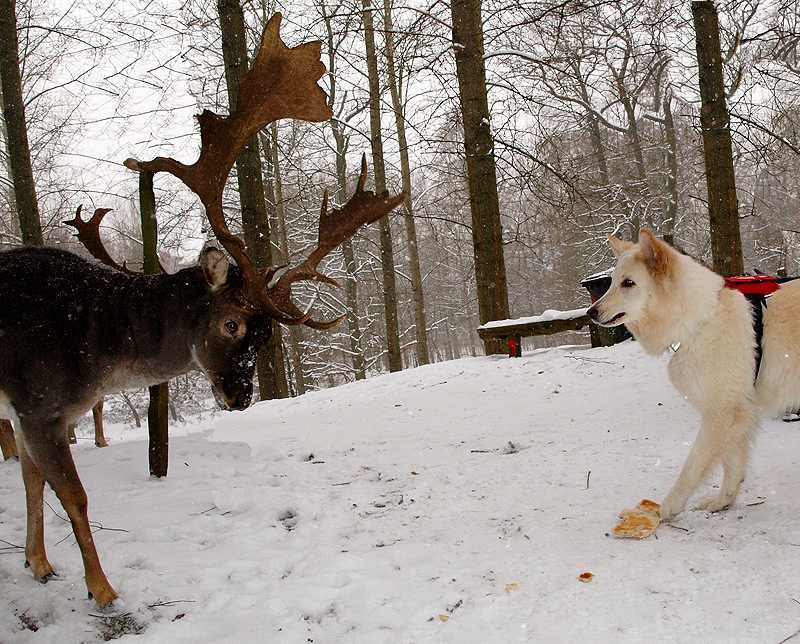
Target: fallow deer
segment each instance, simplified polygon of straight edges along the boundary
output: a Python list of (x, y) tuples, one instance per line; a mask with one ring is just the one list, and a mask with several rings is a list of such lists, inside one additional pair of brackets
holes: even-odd
[(201, 254), (200, 265), (171, 274), (132, 276), (85, 261), (72, 253), (50, 248), (21, 248), (0, 253), (0, 416), (15, 422), (27, 503), (26, 560), (37, 580), (45, 581), (55, 572), (45, 553), (43, 526), (43, 489), (46, 482), (53, 488), (69, 517), (83, 558), (87, 589), (101, 607), (118, 597), (100, 565), (87, 515), (87, 498), (71, 456), (67, 434), (67, 424), (90, 409), (106, 393), (159, 383), (196, 368), (204, 372), (227, 407), (241, 410), (251, 403), (256, 355), (271, 333), (271, 320), (326, 329), (341, 321), (316, 322), (291, 301), (291, 283), (301, 280), (335, 281), (316, 271), (321, 259), (365, 225), (382, 218), (405, 199), (405, 193), (392, 198), (365, 191), (366, 160), (355, 193), (341, 210), (328, 211), (326, 193), (320, 217), (318, 246), (299, 267), (263, 270), (256, 267), (239, 238), (231, 234), (222, 215), (222, 194), (227, 177), (242, 147), (267, 124), (282, 117), (317, 122), (331, 118), (325, 93), (317, 84), (325, 69), (320, 60), (320, 42), (306, 43), (290, 50), (280, 39), (278, 13), (266, 25), (257, 59), (241, 82), (239, 104), (227, 118), (205, 111), (199, 116), (202, 146), (199, 160), (190, 166), (162, 157), (149, 162), (125, 161), (129, 169), (171, 172), (186, 183), (201, 199), (216, 237), (237, 263), (233, 266), (222, 251), (210, 247)]

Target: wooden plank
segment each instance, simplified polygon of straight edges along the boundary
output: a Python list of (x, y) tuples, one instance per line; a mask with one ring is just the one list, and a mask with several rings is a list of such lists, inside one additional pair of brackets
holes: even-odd
[(515, 336), (524, 337), (548, 335), (569, 331), (577, 331), (590, 324), (589, 316), (583, 315), (570, 319), (556, 319), (502, 326), (495, 326), (487, 328), (481, 327), (477, 329), (479, 336), (482, 340), (504, 338)]

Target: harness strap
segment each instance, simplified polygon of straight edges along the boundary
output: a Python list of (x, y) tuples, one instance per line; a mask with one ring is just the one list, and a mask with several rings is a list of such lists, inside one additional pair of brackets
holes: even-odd
[(752, 320), (755, 339), (755, 345), (754, 349), (755, 359), (754, 383), (757, 378), (759, 373), (762, 356), (763, 322), (763, 308), (766, 307), (766, 296), (762, 293), (745, 293), (744, 296), (751, 304), (753, 320)]

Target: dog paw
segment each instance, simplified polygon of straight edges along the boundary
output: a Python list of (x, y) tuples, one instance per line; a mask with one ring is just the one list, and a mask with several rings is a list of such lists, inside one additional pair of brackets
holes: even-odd
[(710, 495), (701, 500), (697, 507), (700, 510), (704, 510), (710, 512), (717, 512), (725, 509), (729, 507), (734, 500), (725, 495)]
[(669, 493), (660, 506), (660, 514), (662, 521), (670, 521), (684, 509), (685, 505), (685, 500), (681, 500)]

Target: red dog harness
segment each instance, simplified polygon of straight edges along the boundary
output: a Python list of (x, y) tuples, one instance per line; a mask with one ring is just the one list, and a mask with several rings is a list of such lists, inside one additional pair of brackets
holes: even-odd
[(780, 279), (771, 275), (761, 274), (755, 275), (749, 275), (729, 277), (725, 278), (725, 287), (740, 291), (746, 296), (751, 295), (760, 295), (765, 297), (780, 289)]
[(763, 308), (766, 304), (766, 297), (780, 289), (780, 282), (795, 278), (780, 278), (764, 274), (749, 275), (729, 277), (725, 278), (725, 287), (731, 289), (740, 291), (750, 302), (752, 309), (754, 334), (756, 342), (755, 347), (755, 379), (758, 377), (762, 355), (763, 321)]

